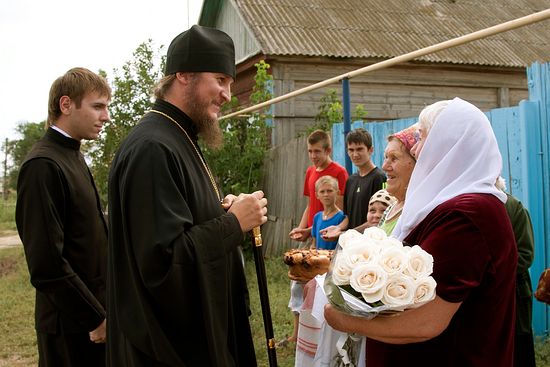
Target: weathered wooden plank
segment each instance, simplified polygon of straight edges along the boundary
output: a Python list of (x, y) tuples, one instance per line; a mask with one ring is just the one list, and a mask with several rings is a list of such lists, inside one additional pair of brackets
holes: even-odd
[(509, 167), (509, 178), (508, 191), (515, 196), (519, 198), (523, 197), (524, 185), (522, 179), (523, 163), (521, 158), (524, 147), (521, 144), (521, 126), (519, 122), (519, 107), (509, 108), (506, 121), (508, 134), (507, 139), (509, 143), (508, 165)]
[[(477, 66), (405, 63), (394, 67), (380, 70), (354, 78), (351, 82), (351, 101), (352, 107), (358, 104), (363, 104), (368, 113), (368, 120), (380, 120), (399, 119), (417, 115), (424, 106), (443, 99), (450, 99), (457, 96), (466, 99), (485, 111), (503, 105), (505, 96), (510, 105), (517, 104), (520, 100), (528, 98), (525, 72), (520, 68), (481, 67)], [(354, 70), (376, 60), (348, 60), (336, 65), (330, 60), (322, 58), (274, 57), (272, 61), (272, 69), (275, 79), (274, 92), (276, 96), (281, 95), (342, 73)], [(275, 119), (274, 144), (278, 145), (295, 138), (297, 133), (305, 130), (307, 126), (311, 125), (320, 105), (319, 101), (329, 88), (329, 86), (278, 104), (275, 110)], [(340, 93), (341, 86), (337, 83), (330, 87)], [(290, 124), (292, 128), (278, 128), (278, 124)], [(502, 91), (507, 91), (507, 96), (503, 95)]]
[(486, 113), (492, 125), (499, 147), (503, 160), (502, 176), (506, 179), (508, 191), (519, 198), (522, 194), (521, 182), (522, 170), (520, 160), (521, 154), (520, 137), (519, 114), (519, 109), (517, 106), (508, 108), (494, 109)]
[(264, 226), (266, 239), (264, 244), (266, 248), (265, 253), (270, 255), (277, 254), (284, 249), (288, 248), (290, 240), (287, 235), (293, 227), (298, 224), (307, 203), (303, 197), (303, 182), (305, 171), (309, 163), (307, 156), (307, 143), (306, 137), (300, 137), (271, 150), (265, 162), (265, 182), (263, 186), (268, 202), (268, 212), (272, 219)]
[(515, 106), (519, 105), (520, 101), (524, 100), (528, 98), (528, 95), (526, 95), (526, 91), (523, 89), (510, 89), (509, 92), (510, 104), (511, 106)]
[[(353, 82), (361, 82), (365, 81), (379, 83), (416, 84), (438, 86), (447, 85), (458, 86), (463, 85), (499, 87), (503, 86), (526, 89), (526, 78), (524, 70), (519, 69), (513, 70), (507, 68), (470, 66), (424, 65), (413, 64), (409, 63), (376, 71), (353, 78)], [(285, 79), (300, 80), (310, 84), (352, 71), (358, 68), (359, 64), (341, 64), (335, 65), (327, 61), (315, 64), (295, 62), (291, 62), (283, 64), (274, 64), (275, 68), (283, 68), (283, 72), (277, 75)], [(368, 63), (362, 63), (361, 67), (369, 65)]]

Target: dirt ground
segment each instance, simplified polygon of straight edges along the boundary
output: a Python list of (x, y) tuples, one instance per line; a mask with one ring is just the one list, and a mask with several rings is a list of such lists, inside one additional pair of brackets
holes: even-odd
[(18, 234), (15, 232), (16, 233), (11, 233), (5, 234), (0, 236), (0, 249), (5, 248), (17, 246), (21, 246), (21, 241)]

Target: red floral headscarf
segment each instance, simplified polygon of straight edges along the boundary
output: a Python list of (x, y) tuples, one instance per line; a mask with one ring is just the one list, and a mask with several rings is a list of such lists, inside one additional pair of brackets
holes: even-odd
[(417, 143), (419, 139), (418, 129), (418, 125), (416, 123), (394, 134), (390, 135), (390, 138), (394, 137), (400, 140), (409, 154), (413, 146)]

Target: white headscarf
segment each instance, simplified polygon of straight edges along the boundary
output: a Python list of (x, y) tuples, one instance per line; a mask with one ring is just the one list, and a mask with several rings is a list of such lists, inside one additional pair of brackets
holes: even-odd
[(440, 114), (434, 123), (425, 141), (412, 174), (406, 194), (406, 199), (402, 214), (392, 234), (401, 241), (437, 206), (457, 196), (467, 193), (486, 193), (494, 195), (504, 203), (506, 199), (506, 195), (495, 187), (495, 183), (501, 172), (502, 166), (502, 159), (494, 133), (486, 116), (477, 107), (456, 97)]

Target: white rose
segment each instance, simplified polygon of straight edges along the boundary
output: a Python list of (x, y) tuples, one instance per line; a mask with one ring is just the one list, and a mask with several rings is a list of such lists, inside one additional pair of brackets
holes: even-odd
[(334, 284), (339, 285), (346, 285), (350, 283), (351, 268), (344, 259), (343, 253), (341, 252), (336, 255), (336, 259), (334, 259), (334, 265), (332, 269), (332, 280)]
[(408, 246), (403, 246), (402, 242), (397, 239), (393, 237), (387, 237), (387, 238), (383, 240), (383, 246), (389, 247), (390, 246), (396, 247), (399, 248), (408, 248)]
[(419, 304), (427, 302), (432, 300), (435, 298), (436, 282), (432, 276), (426, 276), (428, 277), (423, 277), (415, 280), (415, 284), (416, 288), (414, 296), (414, 301), (413, 299), (414, 304)]
[(407, 254), (408, 258), (407, 262), (407, 266), (404, 273), (416, 279), (428, 276), (433, 272), (433, 257), (419, 246), (415, 245), (416, 246), (411, 247)]
[(361, 235), (357, 237), (349, 238), (346, 242), (346, 246), (345, 244), (344, 250), (349, 249), (355, 247), (362, 247), (369, 241)]
[(378, 260), (380, 253), (382, 249), (379, 245), (372, 241), (367, 241), (364, 239), (354, 239), (349, 242), (347, 247), (342, 251), (344, 255), (349, 266), (352, 268), (358, 263), (367, 262), (375, 262)]
[(401, 274), (397, 274), (389, 277), (386, 284), (382, 298), (382, 302), (386, 305), (391, 306), (407, 306), (412, 304), (414, 299), (415, 291), (415, 285), (413, 279), (405, 275)]
[(381, 241), (386, 240), (387, 236), (385, 231), (378, 227), (369, 227), (364, 230), (363, 235), (364, 237), (377, 241)]
[(381, 300), (387, 279), (387, 275), (379, 265), (370, 263), (360, 263), (352, 271), (350, 279), (350, 284), (354, 290), (361, 293), (367, 303), (373, 303)]
[(378, 261), (378, 264), (390, 275), (401, 273), (406, 269), (407, 265), (408, 257), (401, 247), (391, 246), (390, 247), (384, 248), (380, 254)]
[(351, 229), (346, 231), (339, 236), (338, 244), (343, 248), (345, 248), (348, 242), (352, 239), (357, 237), (361, 237), (362, 235), (361, 233), (353, 229)]

